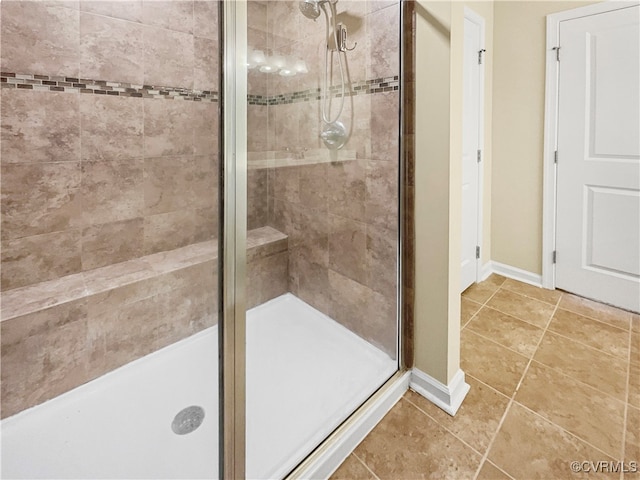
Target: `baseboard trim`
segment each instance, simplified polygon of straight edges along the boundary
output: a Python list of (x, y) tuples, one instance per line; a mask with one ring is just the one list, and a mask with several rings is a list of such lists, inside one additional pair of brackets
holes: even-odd
[(371, 398), (365, 410), (360, 415), (358, 412), (334, 433), (335, 437), (329, 441), (326, 448), (321, 447), (317, 454), (313, 454), (287, 478), (294, 479), (325, 479), (330, 477), (360, 443), (402, 397), (409, 387), (411, 372), (407, 370), (395, 380), (392, 384), (385, 387)]
[(486, 263), (481, 267), (479, 283), (485, 280), (493, 273), (493, 269), (492, 262), (490, 261)]
[(452, 416), (456, 414), (468, 392), (470, 387), (465, 381), (465, 375), (463, 371), (459, 369), (447, 386), (419, 369), (413, 368), (409, 388), (421, 395)]
[(542, 287), (542, 275), (536, 274), (519, 268), (493, 261), (491, 261), (491, 272), (538, 287)]

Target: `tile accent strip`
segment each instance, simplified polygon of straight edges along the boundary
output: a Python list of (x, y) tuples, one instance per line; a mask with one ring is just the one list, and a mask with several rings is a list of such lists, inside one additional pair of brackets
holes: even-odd
[[(211, 102), (217, 102), (219, 98), (218, 93), (213, 91), (204, 91), (175, 87), (164, 87), (145, 85), (137, 85), (128, 83), (68, 77), (10, 73), (6, 72), (0, 72), (0, 84), (2, 88), (9, 88), (28, 89), (36, 91), (49, 91), (145, 98), (159, 98), (181, 100)], [(248, 105), (256, 105), (269, 106), (305, 102), (321, 99), (321, 88), (315, 88), (306, 90), (274, 95), (247, 95)], [(355, 82), (351, 84), (345, 96), (351, 96), (394, 91), (399, 90), (399, 76), (393, 76)], [(330, 88), (330, 95), (336, 98), (341, 96), (340, 87), (334, 86)]]
[[(315, 88), (294, 92), (268, 96), (264, 95), (248, 95), (248, 101), (249, 105), (261, 105), (266, 106), (297, 103), (321, 99), (321, 88)], [(350, 84), (350, 89), (347, 91), (346, 96), (351, 96), (378, 93), (392, 91), (397, 91), (399, 88), (399, 76), (393, 76), (355, 82)], [(341, 96), (340, 88), (337, 86), (330, 87), (330, 93), (332, 97), (337, 98)]]
[(121, 82), (111, 82), (102, 80), (84, 79), (69, 77), (8, 73), (0, 72), (0, 84), (2, 88), (9, 88), (28, 89), (36, 91), (51, 91), (128, 97), (151, 98), (161, 98), (175, 100), (214, 102), (218, 101), (218, 93), (214, 92), (172, 87), (161, 87), (146, 85), (138, 85)]

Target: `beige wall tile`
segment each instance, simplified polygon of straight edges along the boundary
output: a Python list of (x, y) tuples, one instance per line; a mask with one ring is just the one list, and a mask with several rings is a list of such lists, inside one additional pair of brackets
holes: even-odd
[(75, 229), (3, 241), (2, 248), (2, 290), (7, 290), (48, 280), (81, 271), (81, 233), (79, 229)]
[(366, 162), (359, 160), (354, 161), (336, 162), (329, 164), (328, 181), (328, 205), (330, 213), (344, 217), (364, 221), (365, 205), (366, 185), (365, 181), (366, 175)]
[(154, 157), (172, 155), (190, 155), (194, 153), (194, 117), (193, 102), (174, 100), (170, 101), (153, 99), (144, 99), (144, 146), (145, 156)]
[(399, 94), (397, 91), (371, 95), (371, 120), (369, 133), (371, 137), (371, 158), (375, 160), (393, 162), (394, 165), (398, 165), (399, 140), (398, 129), (400, 115), (399, 108)]
[(329, 192), (328, 178), (329, 166), (326, 164), (316, 164), (314, 165), (308, 165), (299, 167), (299, 200), (301, 205), (321, 211), (327, 211), (328, 207), (328, 190)]
[(14, 164), (3, 165), (1, 169), (2, 205), (2, 238), (7, 239), (23, 237), (71, 229), (82, 225), (81, 167), (80, 162), (66, 162), (62, 163)]
[[(144, 42), (144, 84), (158, 86), (167, 86), (187, 88), (193, 88), (194, 56), (194, 43), (192, 34), (166, 29), (154, 26), (145, 26), (143, 34)], [(146, 2), (142, 5), (158, 3), (175, 3), (173, 2)]]
[(266, 257), (257, 259), (251, 262), (247, 266), (247, 290), (248, 294), (247, 303), (247, 308), (251, 308), (288, 292), (288, 252), (283, 252)]
[(398, 228), (398, 169), (397, 164), (390, 162), (368, 161), (366, 170), (365, 216), (367, 223), (389, 229), (396, 232)]
[(133, 219), (103, 224), (96, 224), (83, 230), (82, 245), (82, 270), (88, 270), (133, 259), (142, 255), (143, 249), (143, 228), (144, 222), (142, 218)]
[(399, 7), (390, 7), (373, 12), (367, 16), (367, 30), (371, 47), (370, 56), (370, 61), (367, 76), (369, 78), (376, 78), (389, 76), (398, 74), (399, 70)]
[(82, 159), (91, 161), (136, 158), (143, 157), (143, 102), (140, 98), (117, 97), (93, 95), (80, 95), (80, 112), (82, 149)]
[(142, 55), (143, 47), (143, 26), (132, 22), (83, 12), (80, 15), (80, 77), (85, 78), (137, 84), (142, 84), (144, 79), (144, 67)]
[(194, 11), (194, 2), (190, 0), (172, 0), (168, 1), (154, 0), (143, 0), (143, 23), (167, 29), (188, 33), (193, 33)]
[(148, 254), (175, 249), (193, 243), (196, 231), (195, 218), (195, 212), (191, 210), (180, 210), (159, 214), (146, 216), (144, 219), (145, 223), (144, 228), (144, 253)]
[(367, 261), (369, 274), (368, 277), (368, 285), (375, 291), (382, 294), (388, 298), (394, 298), (397, 294), (397, 270), (398, 242), (397, 235), (394, 231), (367, 224), (366, 230), (367, 236)]
[(369, 277), (366, 242), (367, 242), (366, 229), (366, 224), (333, 215), (329, 215), (329, 268), (364, 285), (368, 284)]
[(80, 160), (80, 127), (79, 100), (80, 96), (61, 92), (36, 92), (31, 90), (3, 89), (1, 102), (2, 114), (0, 119), (2, 163), (68, 162)]
[(289, 290), (301, 299), (322, 312), (329, 313), (331, 299), (330, 295), (329, 276), (329, 271), (326, 265), (319, 264), (310, 259), (306, 248), (289, 248)]
[[(218, 33), (218, 16), (219, 0), (195, 0), (193, 3), (194, 25), (193, 33), (197, 36), (207, 38), (214, 40), (217, 39)], [(250, 5), (255, 2), (250, 2), (249, 5)]]
[(80, 0), (80, 10), (83, 11), (107, 16), (119, 19), (127, 20), (140, 23), (142, 20), (142, 0)]
[(86, 224), (92, 224), (105, 223), (135, 218), (142, 216), (144, 203), (143, 186), (143, 159), (128, 159), (126, 160), (98, 161), (87, 161), (82, 163), (82, 183), (83, 215)]
[(211, 102), (186, 102), (189, 104), (190, 114), (192, 118), (191, 128), (193, 129), (194, 141), (194, 150), (196, 155), (218, 155), (218, 104)]
[(194, 89), (198, 90), (219, 91), (218, 76), (218, 41), (200, 37), (194, 37)]
[(193, 156), (166, 156), (166, 157), (144, 158), (144, 186), (145, 214), (150, 215), (169, 212), (187, 208), (195, 203), (194, 193), (192, 189), (195, 182), (195, 161)]
[(60, 75), (78, 77), (79, 71), (79, 10), (57, 6), (42, 2), (4, 1), (2, 5), (3, 22), (1, 35), (2, 49), (1, 69), (6, 72), (52, 75)]
[(531, 365), (523, 382), (515, 397), (516, 401), (535, 411), (541, 415), (617, 459), (619, 458), (622, 444), (624, 403), (617, 400), (574, 379), (534, 361)]
[(267, 225), (268, 217), (268, 189), (267, 178), (268, 174), (266, 169), (249, 169), (247, 177), (248, 200), (247, 207), (247, 228), (250, 230)]

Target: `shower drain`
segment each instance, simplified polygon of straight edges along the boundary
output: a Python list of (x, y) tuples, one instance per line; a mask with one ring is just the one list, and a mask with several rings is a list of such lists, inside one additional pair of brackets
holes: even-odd
[(188, 434), (196, 430), (202, 423), (204, 419), (205, 413), (203, 408), (199, 406), (189, 406), (177, 413), (173, 420), (171, 427), (174, 433), (180, 435)]

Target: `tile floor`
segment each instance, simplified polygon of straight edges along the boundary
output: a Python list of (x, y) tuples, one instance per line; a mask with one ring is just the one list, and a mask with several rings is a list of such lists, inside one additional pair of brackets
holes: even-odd
[(466, 290), (462, 295), (461, 365), (471, 389), (457, 415), (451, 417), (417, 394), (409, 391), (349, 457), (333, 476), (334, 480), (378, 479), (383, 480), (424, 479), (487, 479), (640, 478), (640, 473), (571, 473), (571, 461), (611, 461), (640, 462), (640, 316), (558, 291), (544, 290), (493, 274), (489, 279)]

